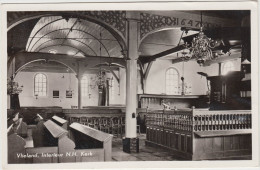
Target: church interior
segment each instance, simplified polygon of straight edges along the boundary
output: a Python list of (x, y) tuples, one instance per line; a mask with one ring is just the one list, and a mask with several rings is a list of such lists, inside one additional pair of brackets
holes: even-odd
[(7, 13), (7, 107), (8, 163), (51, 163), (113, 161), (157, 161), (192, 160), (252, 160), (251, 57), (250, 10), (178, 11), (28, 11)]

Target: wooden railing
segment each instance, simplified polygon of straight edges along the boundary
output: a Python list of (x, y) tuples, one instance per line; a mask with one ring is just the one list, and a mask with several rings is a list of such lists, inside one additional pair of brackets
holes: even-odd
[[(146, 134), (147, 134), (146, 145), (155, 146), (153, 145), (164, 147), (171, 150), (179, 156), (186, 159), (198, 160), (205, 159), (222, 159), (236, 156), (248, 159), (251, 155), (252, 150), (251, 145), (251, 127), (252, 125), (251, 110), (240, 110), (218, 111), (210, 111), (206, 109), (182, 109), (180, 110), (147, 110), (146, 117), (146, 127), (147, 125)], [(201, 148), (206, 146), (208, 148)]]
[(224, 111), (209, 111), (205, 112), (204, 110), (194, 110), (193, 113), (193, 130), (196, 131), (206, 131), (225, 130), (246, 129), (251, 129), (251, 111), (244, 110)]
[(176, 129), (181, 130), (192, 131), (192, 125), (193, 127), (192, 121), (192, 117), (191, 110), (175, 110), (171, 111), (163, 110), (159, 110), (151, 112), (150, 112), (147, 114), (146, 125), (149, 126), (165, 128), (170, 129)]

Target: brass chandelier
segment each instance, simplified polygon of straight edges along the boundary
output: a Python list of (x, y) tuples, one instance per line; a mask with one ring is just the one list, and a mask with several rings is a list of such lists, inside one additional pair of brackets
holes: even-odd
[(184, 52), (185, 57), (186, 60), (189, 59), (195, 58), (196, 59), (198, 64), (201, 66), (208, 60), (213, 60), (217, 58), (218, 57), (217, 53), (215, 53), (213, 54), (212, 50), (216, 45), (217, 42), (206, 36), (203, 31), (202, 16), (202, 11), (201, 13), (201, 25), (199, 33), (196, 37), (194, 37), (191, 43), (191, 45), (189, 48), (187, 42), (185, 45), (187, 50), (188, 48), (189, 50), (189, 55), (185, 55), (188, 52)]

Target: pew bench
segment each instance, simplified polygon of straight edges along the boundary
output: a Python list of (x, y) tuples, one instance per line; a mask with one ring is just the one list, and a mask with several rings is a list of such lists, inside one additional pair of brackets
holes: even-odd
[[(99, 161), (111, 161), (112, 159), (112, 155), (111, 157), (112, 151), (112, 141), (113, 135), (108, 134), (98, 130), (82, 124), (73, 122), (69, 127), (70, 127), (70, 138), (74, 141), (76, 146), (75, 151), (77, 153), (78, 153), (76, 157), (76, 162), (79, 161), (94, 161), (92, 160)], [(81, 155), (83, 154), (84, 156)]]

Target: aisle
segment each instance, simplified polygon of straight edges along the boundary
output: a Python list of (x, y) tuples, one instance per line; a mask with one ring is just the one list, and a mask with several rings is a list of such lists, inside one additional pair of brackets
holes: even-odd
[(166, 150), (160, 148), (156, 148), (148, 146), (145, 145), (145, 142), (146, 134), (141, 134), (140, 136), (139, 134), (139, 138), (140, 146), (139, 144), (140, 152), (138, 153), (132, 153), (130, 154), (123, 152), (122, 143), (122, 139), (120, 138), (115, 137), (113, 138), (112, 149), (112, 160), (115, 161), (172, 161), (177, 160), (174, 156), (173, 154)]

